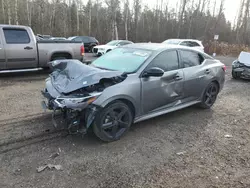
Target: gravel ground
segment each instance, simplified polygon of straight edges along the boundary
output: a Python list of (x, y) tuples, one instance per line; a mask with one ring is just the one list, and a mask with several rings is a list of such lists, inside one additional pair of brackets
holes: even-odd
[[(0, 75), (0, 97), (1, 101), (0, 116), (0, 187), (17, 188), (21, 187), (30, 188), (38, 187), (83, 188), (119, 188), (136, 187), (151, 188), (174, 187), (178, 188), (223, 187), (250, 187), (250, 119), (250, 93), (249, 82), (240, 80), (232, 80), (230, 74), (231, 70), (230, 65), (234, 58), (226, 57), (219, 57), (228, 67), (227, 76), (225, 86), (212, 110), (203, 110), (193, 107), (172, 113), (133, 125), (129, 133), (119, 141), (107, 144), (100, 141), (92, 134), (88, 134), (83, 138), (79, 136), (70, 136), (63, 132), (54, 131), (52, 127), (50, 113), (44, 113), (40, 106), (41, 96), (40, 91), (44, 85), (44, 80), (47, 76), (47, 72)], [(62, 165), (62, 170), (46, 169), (38, 174), (36, 168), (46, 164)], [(49, 158), (53, 153), (55, 158)]]

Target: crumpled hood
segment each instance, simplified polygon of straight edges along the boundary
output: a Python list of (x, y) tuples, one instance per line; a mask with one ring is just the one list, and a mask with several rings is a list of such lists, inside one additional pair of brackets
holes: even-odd
[(77, 60), (57, 60), (50, 63), (53, 68), (53, 71), (51, 75), (50, 73), (51, 82), (53, 86), (58, 92), (66, 94), (82, 88), (85, 87), (93, 85), (99, 83), (100, 80), (104, 78), (110, 78), (118, 76), (120, 76), (124, 73), (117, 71), (111, 71), (103, 70), (87, 65), (84, 64)]
[(239, 62), (247, 66), (250, 66), (250, 53), (242, 51), (239, 56), (238, 59)]

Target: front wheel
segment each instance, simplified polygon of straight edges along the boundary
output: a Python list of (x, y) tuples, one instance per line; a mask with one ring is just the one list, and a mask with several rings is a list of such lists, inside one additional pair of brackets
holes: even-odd
[(102, 140), (108, 142), (110, 142), (118, 140), (126, 133), (127, 133), (130, 127), (133, 122), (133, 114), (129, 106), (124, 103), (120, 101), (115, 101), (117, 102), (112, 103), (106, 107), (97, 115), (93, 124), (93, 130), (96, 136), (100, 138)]
[(232, 71), (232, 76), (234, 79), (238, 79), (239, 77), (235, 71)]
[(210, 109), (214, 104), (217, 98), (218, 92), (219, 94), (219, 89), (218, 85), (214, 82), (211, 82), (207, 87), (204, 93), (202, 98), (202, 102), (200, 103), (200, 107), (206, 109)]

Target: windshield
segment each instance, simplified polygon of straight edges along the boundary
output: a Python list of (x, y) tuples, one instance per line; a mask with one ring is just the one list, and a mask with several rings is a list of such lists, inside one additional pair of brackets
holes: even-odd
[(105, 45), (108, 45), (115, 46), (116, 45), (120, 42), (116, 40), (112, 41), (110, 41), (110, 42)]
[(123, 48), (116, 48), (92, 62), (92, 65), (99, 68), (103, 69), (119, 71), (128, 73), (132, 73), (136, 71), (144, 62), (147, 58), (151, 55), (152, 51), (139, 49)]
[(180, 42), (180, 40), (167, 40), (162, 43), (167, 44), (171, 44), (178, 45)]

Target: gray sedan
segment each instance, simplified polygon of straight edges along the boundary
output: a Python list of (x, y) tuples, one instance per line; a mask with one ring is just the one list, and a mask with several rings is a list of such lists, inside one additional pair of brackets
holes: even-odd
[[(42, 105), (52, 110), (62, 112), (69, 130), (79, 133), (86, 133), (87, 128), (92, 127), (96, 135), (103, 141), (114, 141), (120, 139), (129, 129), (132, 124), (141, 121), (174, 111), (182, 109), (196, 104), (205, 109), (211, 108), (215, 102), (218, 94), (224, 86), (225, 76), (225, 65), (202, 52), (193, 49), (177, 46), (148, 43), (146, 44), (133, 44), (117, 48), (94, 61), (90, 66), (79, 63), (74, 60), (64, 60), (60, 62), (52, 63), (52, 67), (56, 67), (54, 72), (46, 82), (46, 87), (42, 94), (49, 100)], [(58, 122), (54, 125), (58, 127)]]

